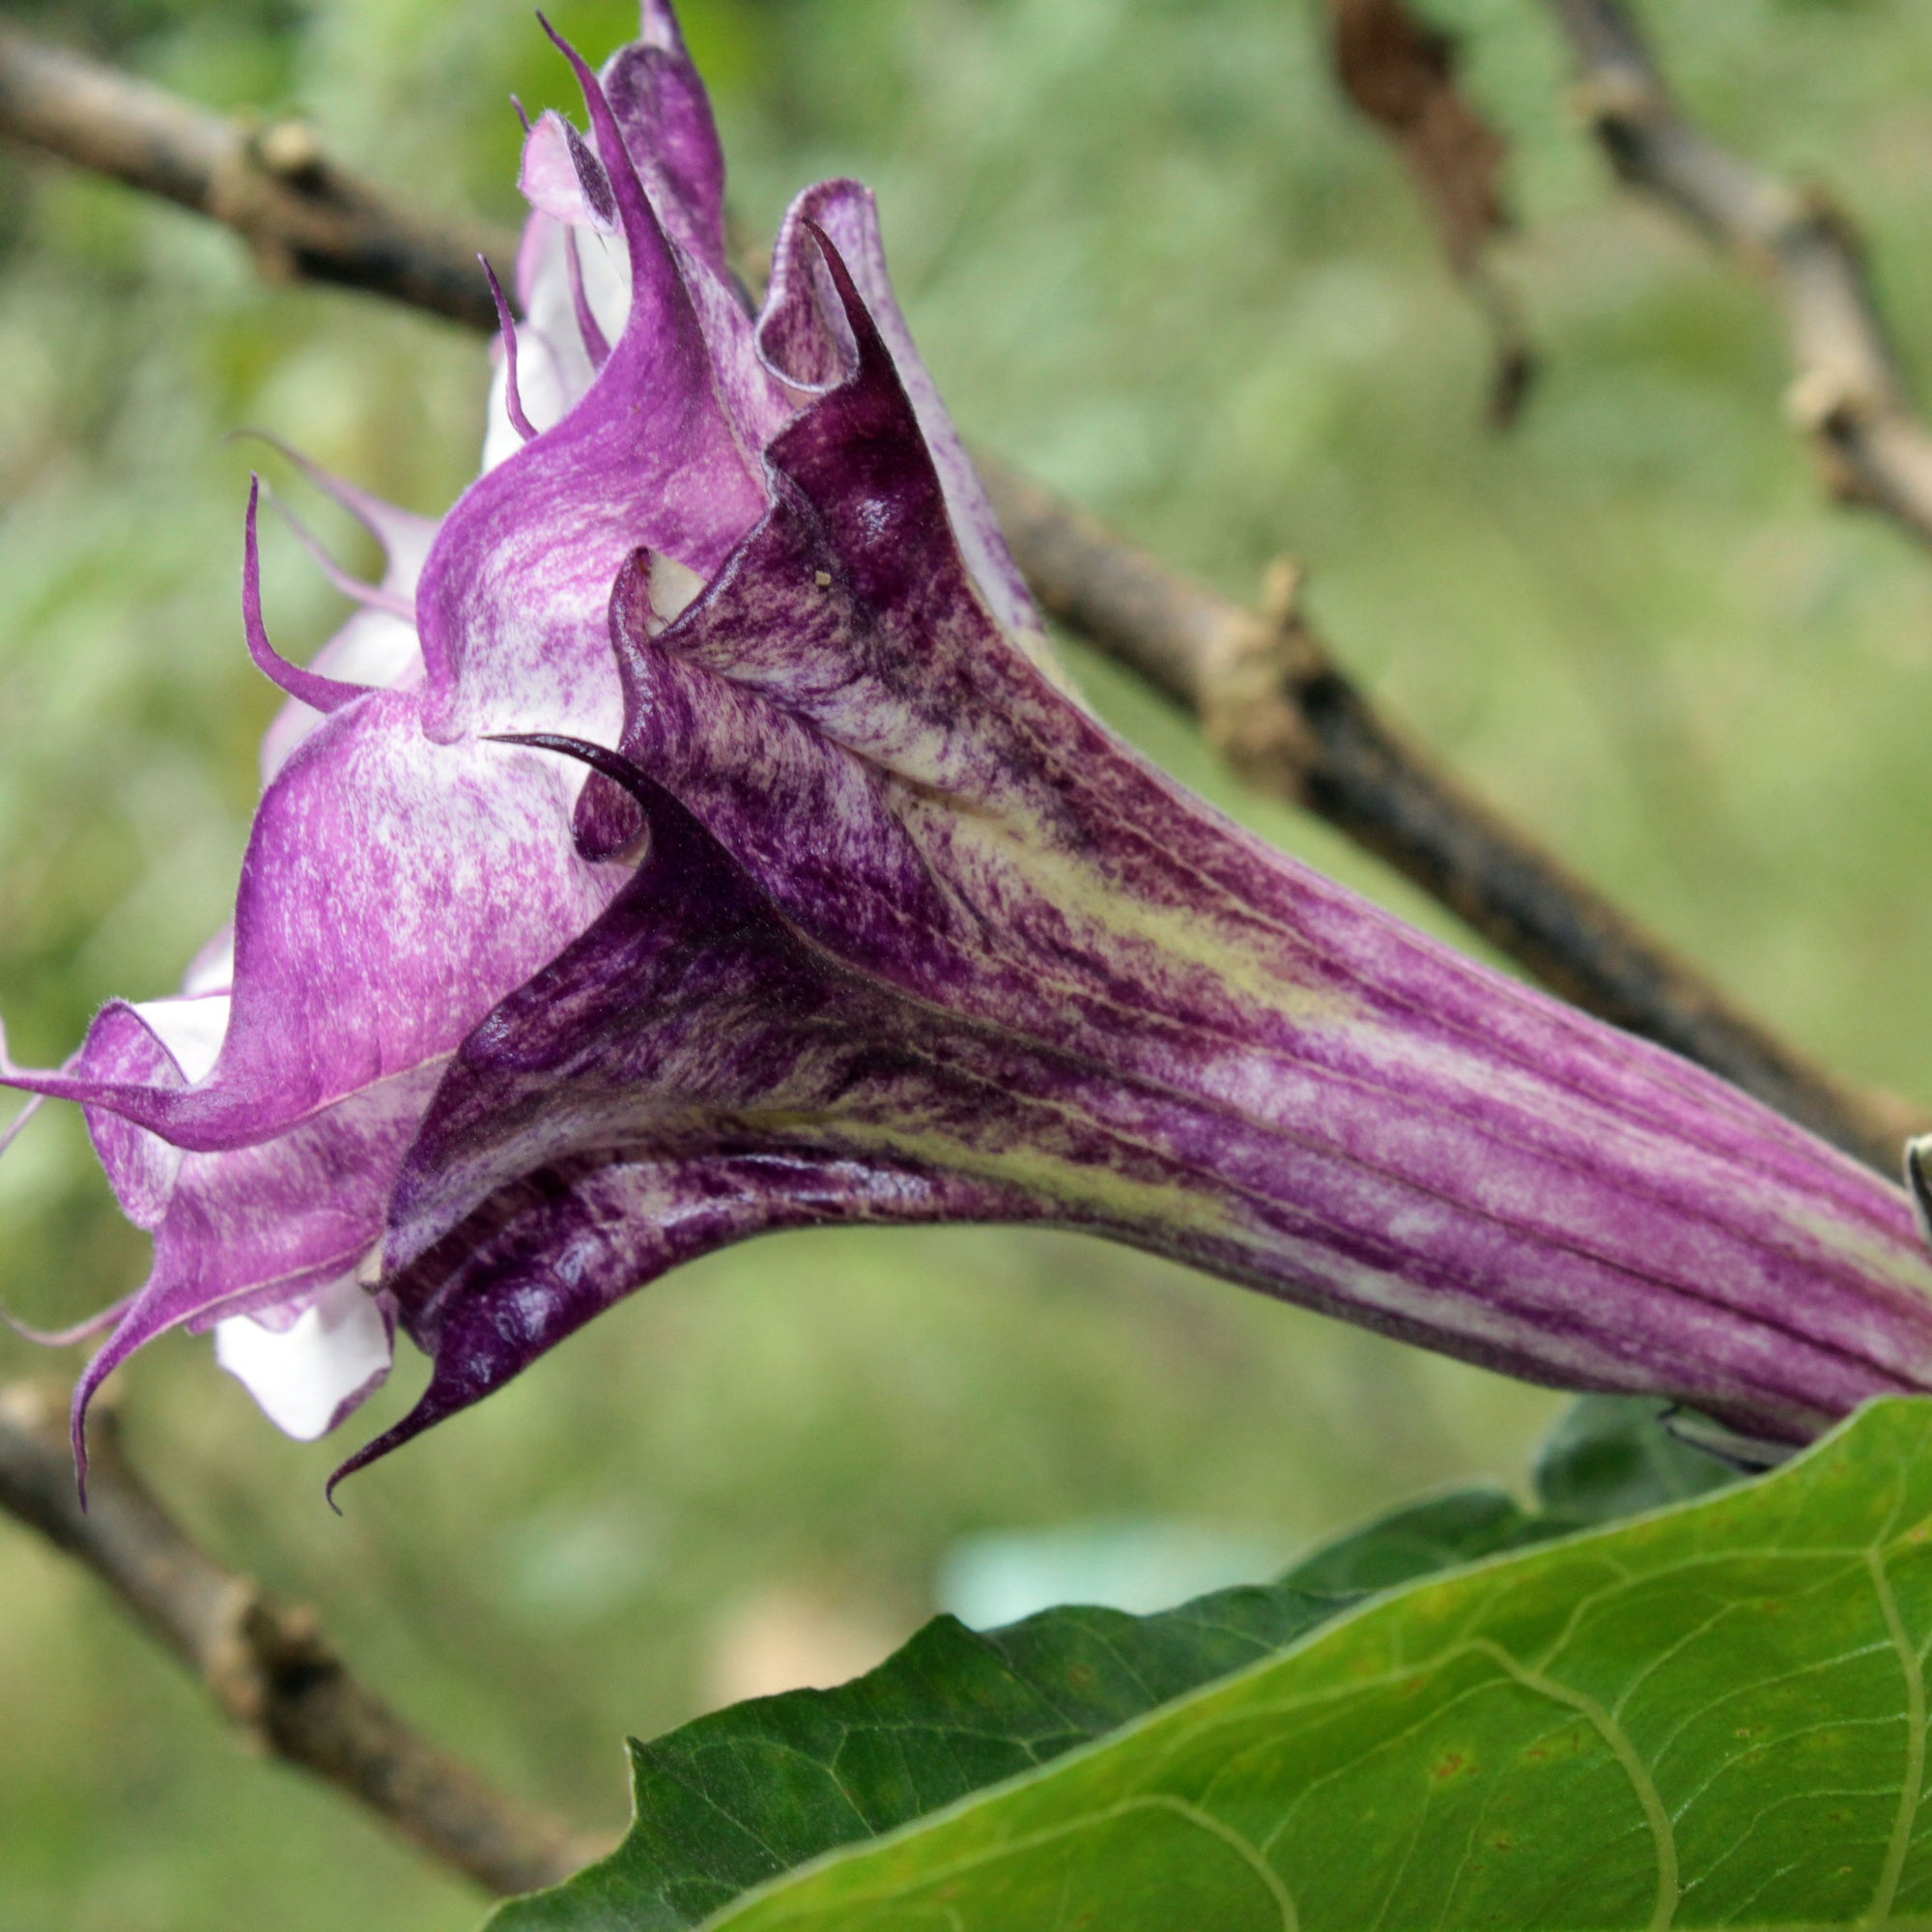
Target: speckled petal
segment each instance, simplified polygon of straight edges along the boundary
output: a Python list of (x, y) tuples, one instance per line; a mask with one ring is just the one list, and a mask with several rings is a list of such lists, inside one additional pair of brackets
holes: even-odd
[(531, 753), (476, 741), (432, 748), (421, 736), (413, 694), (372, 693), (330, 718), (298, 749), (259, 810), (238, 898), (234, 1008), (218, 1062), (202, 1081), (130, 1079), (99, 1071), (87, 1057), (56, 1073), (8, 1068), (9, 1084), (111, 1110), (184, 1149), (211, 1151), (261, 1144), (351, 1094), (440, 1058), (501, 993), (529, 975), (606, 903), (617, 881), (577, 858), (568, 831), (575, 779)]
[(852, 180), (821, 182), (799, 196), (787, 213), (775, 247), (772, 283), (758, 331), (759, 347), (771, 364), (808, 394), (845, 380), (857, 363), (842, 305), (812, 235), (814, 228), (831, 238), (862, 297), (910, 400), (944, 491), (946, 508), (971, 575), (1003, 630), (1037, 660), (1050, 662), (1037, 607), (1009, 552), (970, 459), (900, 311), (888, 272), (876, 204), (870, 189)]

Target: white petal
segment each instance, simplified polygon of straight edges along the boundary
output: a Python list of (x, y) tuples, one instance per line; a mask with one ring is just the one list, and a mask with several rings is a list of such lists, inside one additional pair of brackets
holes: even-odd
[(702, 576), (668, 554), (653, 553), (649, 560), (649, 592), (653, 614), (662, 625), (668, 625), (693, 602), (707, 581)]
[(229, 1020), (231, 1002), (228, 992), (178, 997), (137, 1004), (133, 1009), (160, 1041), (190, 1084), (202, 1079), (213, 1068), (221, 1049)]
[(326, 1434), (387, 1376), (393, 1353), (390, 1326), (380, 1304), (358, 1286), (353, 1272), (327, 1285), (290, 1328), (278, 1333), (246, 1315), (217, 1321), (214, 1331), (217, 1363), (243, 1382), (270, 1421), (296, 1440), (313, 1440)]
[(213, 935), (191, 961), (184, 978), (182, 995), (191, 998), (231, 991), (234, 978), (234, 930), (231, 923)]
[[(520, 261), (520, 280), (525, 281), (525, 319), (518, 330), (518, 394), (527, 420), (540, 432), (553, 428), (589, 389), (595, 375), (582, 338), (568, 271), (563, 226), (539, 214), (532, 221)], [(577, 229), (581, 275), (586, 300), (608, 343), (613, 347), (622, 334), (630, 304), (628, 250), (621, 236), (607, 237), (587, 224)], [(486, 472), (524, 445), (507, 412), (507, 369), (500, 343), (496, 346), (482, 468)]]

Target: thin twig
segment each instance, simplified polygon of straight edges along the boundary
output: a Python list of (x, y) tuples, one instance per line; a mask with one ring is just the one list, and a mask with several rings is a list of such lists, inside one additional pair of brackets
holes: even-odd
[(510, 1798), (421, 1737), (354, 1677), (308, 1609), (281, 1603), (198, 1548), (162, 1509), (119, 1451), (114, 1427), (93, 1427), (88, 1510), (78, 1504), (62, 1391), (23, 1382), (0, 1390), (0, 1507), (89, 1569), (202, 1684), (226, 1716), (257, 1746), (332, 1784), (440, 1861), (497, 1895), (512, 1895), (559, 1882), (607, 1848), (582, 1839), (563, 1824)]
[(260, 271), (271, 279), (306, 278), (339, 283), (388, 297), (482, 330), (496, 328), (495, 307), (475, 259), (480, 251), (504, 264), (515, 258), (516, 235), (462, 220), (433, 221), (418, 217), (326, 157), (312, 130), (297, 120), (255, 125), (208, 112), (158, 88), (0, 26), (0, 130), (72, 162), (160, 195), (223, 222), (246, 240)]
[(1716, 245), (1737, 256), (1773, 285), (1782, 302), (1796, 375), (1786, 397), (1793, 422), (1813, 439), (1833, 497), (1880, 510), (1923, 542), (1932, 543), (1932, 433), (1920, 419), (1877, 306), (1858, 238), (1847, 217), (1821, 193), (1788, 184), (1725, 148), (1684, 118), (1634, 17), (1620, 0), (1545, 0), (1571, 45), (1577, 73), (1576, 100), (1621, 181), (1663, 206)]
[[(1305, 805), (1446, 904), (1499, 950), (1575, 1004), (1695, 1060), (1889, 1175), (1896, 1175), (1902, 1139), (1929, 1122), (1899, 1101), (1842, 1084), (1741, 1010), (1722, 991), (1471, 794), (1376, 712), (1313, 636), (1292, 599), (1259, 615), (1149, 559), (1054, 494), (982, 455), (978, 459), (1017, 561), (1049, 614), (1143, 676), (1199, 718), (1212, 741), (1256, 786)], [(140, 85), (145, 133), (138, 144), (119, 140), (109, 124), (125, 109), (117, 91), (134, 85), (69, 56), (48, 56), (0, 32), (0, 134), (14, 134), (237, 225), (269, 259), (308, 273), (315, 256), (276, 242), (279, 198), (248, 203), (249, 226), (211, 191), (203, 157), (241, 138), (231, 122)], [(460, 244), (440, 238), (415, 269), (378, 280), (330, 270), (334, 276), (410, 302), (454, 269)], [(72, 78), (63, 111), (23, 117), (15, 70), (45, 72), (53, 60)], [(360, 187), (358, 202), (384, 235), (434, 235)], [(472, 268), (478, 298), (471, 307), (428, 303), (486, 330), (497, 326), (482, 278)]]
[(1404, 0), (1326, 0), (1337, 80), (1359, 112), (1381, 128), (1400, 155), (1433, 221), (1445, 258), (1486, 321), (1494, 346), (1489, 412), (1492, 426), (1507, 429), (1517, 420), (1535, 373), (1535, 356), (1520, 298), (1491, 259), (1492, 243), (1512, 225), (1502, 183), (1507, 149), (1501, 137), (1457, 86), (1457, 38), (1418, 18)]

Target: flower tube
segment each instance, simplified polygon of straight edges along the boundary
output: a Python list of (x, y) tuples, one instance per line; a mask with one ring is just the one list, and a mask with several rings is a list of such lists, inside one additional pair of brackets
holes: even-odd
[(1273, 851), (1157, 773), (1068, 698), (1002, 630), (968, 563), (905, 384), (838, 248), (803, 218), (787, 239), (790, 298), (849, 369), (766, 450), (770, 510), (691, 605), (666, 625), (642, 554), (619, 577), (610, 611), (629, 720), (620, 752), (547, 738), (630, 791), (649, 827), (644, 861), (599, 922), (469, 1037), (440, 1087), (397, 1186), (385, 1257), (402, 1318), (438, 1365), (421, 1406), (357, 1463), (491, 1389), (558, 1339), (673, 1263), (768, 1228), (847, 1220), (1020, 1220), (1102, 1234), (1504, 1372), (1567, 1387), (1663, 1393), (1759, 1441), (1799, 1441), (1872, 1394), (1932, 1386), (1932, 1277), (1904, 1194), (1713, 1077), (1463, 957)]

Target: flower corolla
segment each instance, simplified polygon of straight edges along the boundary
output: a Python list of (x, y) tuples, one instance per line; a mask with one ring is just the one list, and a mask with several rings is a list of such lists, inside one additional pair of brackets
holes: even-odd
[(1702, 1071), (1458, 955), (1274, 851), (1157, 773), (1066, 694), (1035, 610), (892, 295), (871, 197), (850, 181), (807, 189), (783, 220), (762, 307), (748, 301), (724, 253), (723, 160), (709, 108), (665, 0), (647, 0), (640, 38), (582, 82), (590, 133), (548, 113), (528, 132), (521, 182), (533, 209), (516, 270), (523, 325), (505, 321), (483, 473), (436, 528), (351, 497), (389, 548), (389, 573), (346, 633), (304, 671), (277, 659), (259, 621), (251, 517), (244, 609), (251, 651), (285, 689), (233, 926), (173, 999), (107, 1008), (70, 1065), (12, 1084), (82, 1103), (123, 1208), (156, 1236), (156, 1268), (84, 1378), (76, 1407), (128, 1350), (171, 1325), (204, 1326), (284, 1428), (320, 1434), (380, 1381), (398, 1324), (433, 1358), (427, 1392), (352, 1468), (481, 1397), (598, 1313), (681, 1260), (765, 1230), (836, 1221), (1006, 1220), (1088, 1230), (1511, 1373), (1565, 1386), (1663, 1393), (1755, 1439), (1799, 1440), (1870, 1395), (1932, 1387), (1932, 1276), (1905, 1195)]

